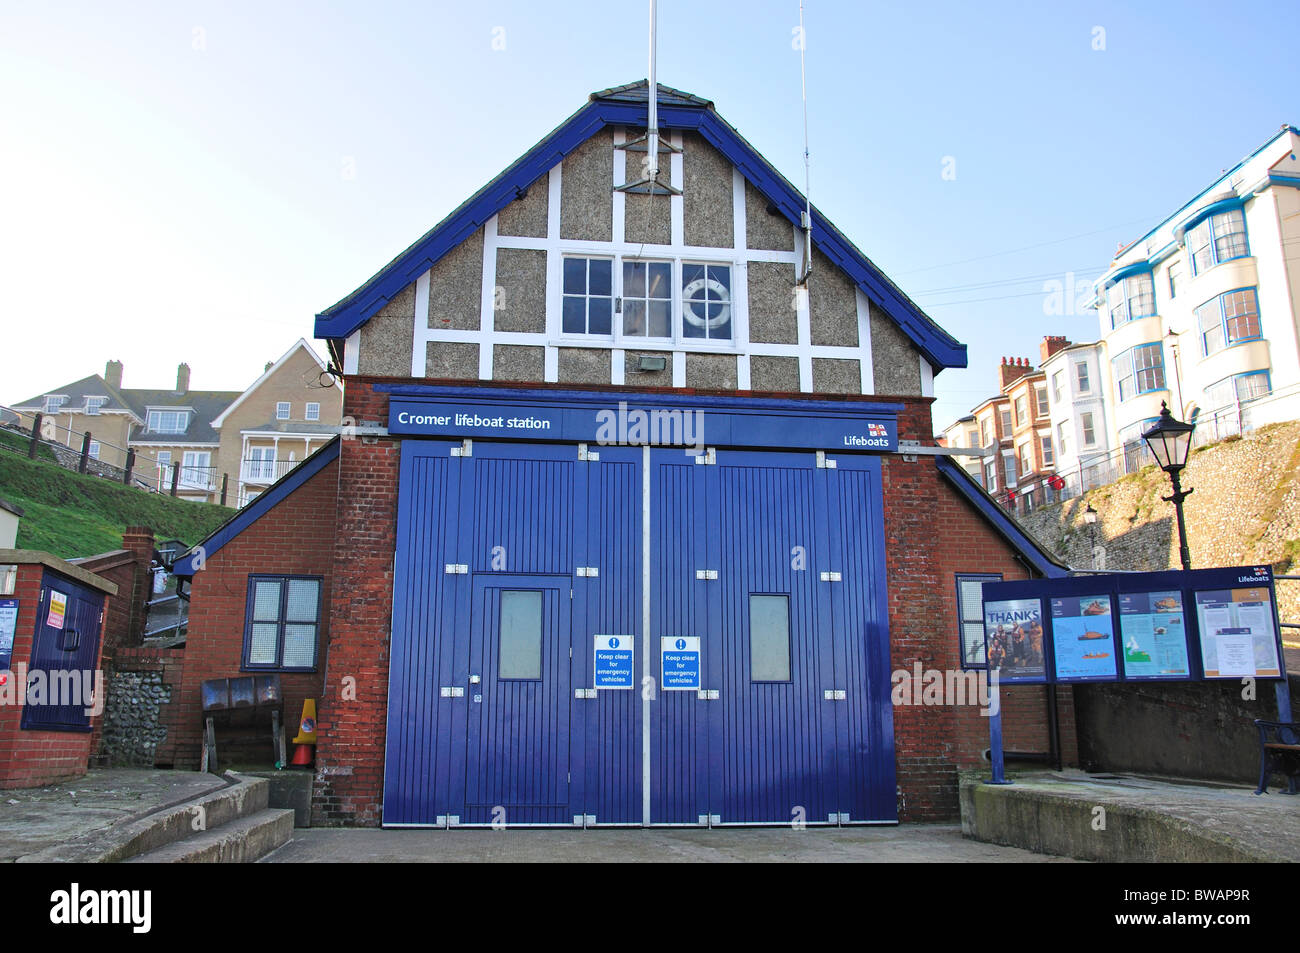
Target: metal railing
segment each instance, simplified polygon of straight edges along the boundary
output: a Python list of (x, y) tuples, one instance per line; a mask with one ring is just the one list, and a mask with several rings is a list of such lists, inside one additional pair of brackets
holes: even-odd
[(302, 460), (276, 460), (260, 458), (247, 458), (242, 461), (240, 475), (241, 481), (247, 483), (258, 483), (269, 484), (275, 482), (300, 464)]

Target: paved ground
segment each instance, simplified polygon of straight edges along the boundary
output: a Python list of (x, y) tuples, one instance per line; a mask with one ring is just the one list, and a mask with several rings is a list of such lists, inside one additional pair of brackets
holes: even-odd
[(957, 862), (1071, 862), (1062, 858), (967, 840), (961, 836), (959, 825), (912, 824), (886, 827), (808, 828), (800, 831), (784, 828), (697, 830), (693, 829), (527, 830), (385, 830), (323, 829), (295, 830), (293, 840), (264, 859), (263, 863), (535, 862)]
[(225, 782), (217, 776), (195, 772), (143, 769), (98, 769), (73, 782), (41, 788), (0, 791), (0, 862), (12, 862), (51, 847), (99, 835), (112, 826), (197, 797), (206, 792), (223, 786)]

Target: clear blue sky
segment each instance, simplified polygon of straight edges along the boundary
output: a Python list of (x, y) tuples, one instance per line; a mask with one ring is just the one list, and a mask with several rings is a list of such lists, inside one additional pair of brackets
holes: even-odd
[[(5, 307), (0, 399), (13, 402), (123, 359), (128, 387), (166, 386), (184, 359), (198, 388), (242, 388), (299, 336), (311, 337), (314, 314), (353, 289), (582, 104), (589, 92), (646, 76), (646, 3), (31, 2), (0, 2), (0, 288)], [(1119, 242), (1134, 239), (1289, 122), (1299, 122), (1296, 3), (857, 3), (808, 0), (806, 12), (813, 201), (943, 326), (969, 346), (970, 367), (937, 378), (936, 430), (994, 391), (995, 365), (1004, 354), (1033, 358), (1044, 333), (1095, 340), (1096, 314), (1044, 315), (1044, 281), (1096, 277)], [(799, 62), (791, 42), (798, 0), (743, 4), (661, 0), (659, 81), (704, 96), (792, 181), (803, 184)]]

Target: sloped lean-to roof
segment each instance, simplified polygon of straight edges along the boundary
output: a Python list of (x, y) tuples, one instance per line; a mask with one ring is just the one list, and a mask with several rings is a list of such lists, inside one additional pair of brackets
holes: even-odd
[(936, 457), (936, 463), (941, 474), (954, 486), (1014, 549), (1023, 560), (1044, 578), (1059, 578), (1069, 576), (1073, 571), (1049, 553), (995, 502), (963, 467), (945, 457)]
[[(364, 324), (392, 298), (517, 197), (518, 193), (605, 126), (645, 126), (648, 85), (644, 81), (592, 93), (590, 101), (529, 151), (398, 256), (360, 288), (316, 316), (315, 336), (333, 341), (344, 339)], [(814, 206), (812, 210), (812, 236), (818, 250), (853, 279), (863, 293), (900, 327), (936, 370), (967, 365), (966, 348), (940, 328)], [(792, 224), (799, 223), (806, 199), (729, 124), (716, 113), (711, 102), (659, 84), (658, 95), (660, 129), (694, 131), (729, 160), (760, 193)]]

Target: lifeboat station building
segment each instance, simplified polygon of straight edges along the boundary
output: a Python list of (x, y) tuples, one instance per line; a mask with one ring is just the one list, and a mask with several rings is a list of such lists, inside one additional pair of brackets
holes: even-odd
[[(989, 725), (976, 698), (921, 690), (922, 675), (947, 672), (946, 688), (982, 681), (981, 581), (1066, 575), (932, 440), (933, 378), (965, 363), (965, 348), (936, 325), (841, 232), (801, 196), (705, 99), (659, 86), (660, 177), (646, 182), (648, 84), (605, 89), (356, 291), (316, 317), (345, 385), (343, 433), (202, 544), (177, 570), (192, 576), (191, 649), (210, 671), (282, 671), (293, 693), (319, 698), (313, 823), (426, 827), (897, 823), (957, 816), (957, 771), (984, 765)], [(1006, 747), (1069, 763), (1076, 758), (1070, 687), (1029, 685), (1002, 691)]]

